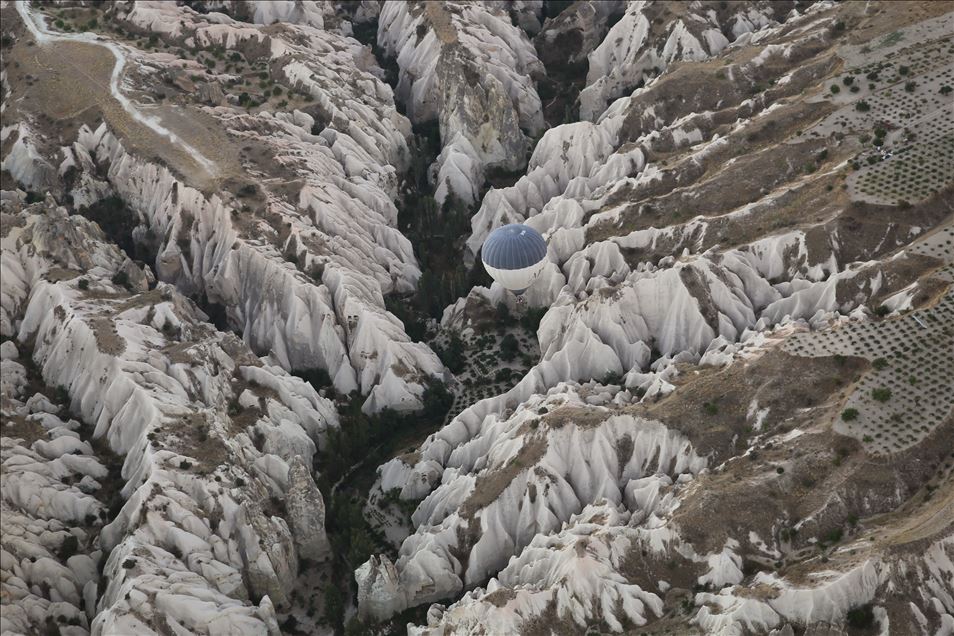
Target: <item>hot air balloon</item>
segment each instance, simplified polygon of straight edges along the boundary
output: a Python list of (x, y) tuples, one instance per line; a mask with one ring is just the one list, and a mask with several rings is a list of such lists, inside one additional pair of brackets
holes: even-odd
[(481, 250), (481, 258), (487, 272), (498, 283), (519, 296), (529, 287), (544, 268), (547, 261), (547, 245), (540, 233), (528, 226), (521, 224), (508, 224), (494, 230), (486, 239)]

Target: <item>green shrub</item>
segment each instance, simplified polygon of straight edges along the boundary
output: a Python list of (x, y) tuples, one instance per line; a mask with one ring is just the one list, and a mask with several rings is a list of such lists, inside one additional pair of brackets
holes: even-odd
[(64, 562), (69, 558), (78, 552), (79, 544), (77, 537), (71, 534), (65, 538), (60, 547), (58, 553), (60, 560)]
[(304, 369), (293, 369), (291, 373), (312, 385), (315, 390), (334, 390), (333, 382), (327, 370), (317, 367)]
[(883, 387), (872, 389), (872, 398), (880, 402), (886, 402), (891, 399), (892, 394), (890, 389)]
[(847, 421), (853, 421), (858, 417), (859, 413), (857, 409), (853, 408), (847, 408), (841, 413), (842, 420)]
[(501, 341), (500, 345), (501, 359), (505, 361), (510, 361), (514, 359), (520, 348), (519, 342), (513, 334), (507, 333)]
[(345, 609), (343, 594), (333, 582), (325, 591), (324, 598), (324, 619), (338, 631), (342, 628), (345, 616)]
[(465, 346), (458, 333), (454, 332), (450, 336), (447, 347), (437, 348), (436, 352), (443, 363), (451, 372), (457, 374), (462, 372), (466, 368)]
[(858, 629), (866, 629), (871, 628), (874, 624), (874, 616), (871, 604), (850, 609), (845, 616), (849, 626)]

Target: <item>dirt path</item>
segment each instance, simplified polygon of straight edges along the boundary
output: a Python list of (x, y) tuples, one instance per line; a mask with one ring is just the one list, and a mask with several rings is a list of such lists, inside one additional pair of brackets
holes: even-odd
[(64, 144), (72, 141), (80, 124), (96, 125), (98, 113), (131, 153), (167, 165), (191, 185), (205, 191), (213, 190), (222, 181), (238, 172), (239, 168), (226, 133), (211, 116), (195, 110), (164, 106), (145, 107), (133, 104), (121, 91), (125, 54), (118, 45), (102, 41), (92, 34), (58, 34), (47, 31), (42, 20), (23, 3), (16, 3), (17, 11), (36, 43), (33, 47), (15, 47), (20, 75), (33, 75), (33, 83), (10, 81), (12, 87), (23, 87), (11, 102), (22, 100), (22, 111), (43, 113), (53, 121), (53, 128)]

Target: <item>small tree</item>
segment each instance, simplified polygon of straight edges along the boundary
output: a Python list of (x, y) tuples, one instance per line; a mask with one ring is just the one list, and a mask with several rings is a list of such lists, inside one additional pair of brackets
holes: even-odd
[(511, 316), (509, 308), (506, 304), (501, 302), (497, 304), (495, 314), (495, 319), (498, 325), (508, 325), (511, 321)]
[(464, 354), (465, 346), (462, 340), (457, 332), (452, 332), (449, 339), (447, 346), (438, 351), (439, 356), (447, 368), (453, 373), (459, 373), (464, 370), (466, 363), (466, 359)]
[(846, 617), (849, 626), (858, 629), (867, 629), (873, 627), (875, 620), (871, 604), (853, 608), (847, 612)]
[(514, 335), (507, 333), (501, 341), (500, 345), (501, 357), (504, 361), (510, 361), (514, 359), (519, 351), (520, 346), (518, 341)]
[(337, 630), (343, 629), (345, 611), (343, 595), (336, 585), (333, 583), (325, 590), (324, 599), (324, 619)]

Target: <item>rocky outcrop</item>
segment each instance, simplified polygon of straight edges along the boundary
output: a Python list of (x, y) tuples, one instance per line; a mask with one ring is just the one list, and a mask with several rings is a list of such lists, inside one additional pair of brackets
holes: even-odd
[[(561, 2), (268, 2), (213, 0), (49, 7), (4, 4), (3, 177), (26, 190), (0, 191), (0, 406), (2, 627), (11, 632), (258, 634), (318, 630), (351, 614), (346, 631), (388, 631), (408, 608), (431, 604), (412, 634), (640, 632), (801, 634), (852, 630), (944, 634), (952, 620), (952, 403), (944, 389), (946, 322), (952, 311), (951, 199), (941, 113), (952, 12), (942, 4)], [(511, 184), (483, 195), (462, 260), (473, 263), (488, 232), (506, 222), (526, 222), (548, 239), (547, 263), (520, 303), (499, 285), (476, 287), (445, 310), (439, 324), (416, 315), (421, 267), (402, 229), (418, 203), (431, 211), (426, 176), (440, 202), (477, 202), (487, 183)], [(341, 564), (356, 565), (357, 598), (339, 598)], [(442, 151), (427, 176), (419, 152), (437, 129)], [(365, 497), (367, 475), (385, 452), (389, 458)], [(411, 334), (425, 333), (458, 377)], [(420, 419), (388, 412), (426, 406)]]
[(297, 552), (300, 557), (319, 561), (329, 558), (331, 547), (325, 532), (325, 507), (321, 493), (315, 484), (308, 467), (299, 455), (289, 463), (288, 478), (288, 486), (285, 504), (290, 525), (296, 539)]
[[(566, 620), (566, 632), (599, 622), (624, 630), (656, 618), (670, 584), (620, 572), (620, 555), (606, 556), (604, 580), (566, 590), (557, 574), (573, 569), (574, 550), (600, 551), (589, 528), (582, 546), (570, 548), (558, 528), (541, 525), (539, 474), (553, 493), (568, 471), (552, 476), (545, 459), (566, 430), (545, 426), (553, 408), (533, 427), (517, 415), (536, 408), (541, 395), (555, 402), (586, 394), (575, 417), (585, 422), (598, 409), (655, 403), (684, 385), (707, 386), (706, 381), (681, 375), (687, 367), (705, 378), (708, 367), (738, 369), (795, 330), (819, 329), (870, 317), (873, 298), (897, 298), (884, 287), (896, 266), (924, 272), (913, 253), (893, 251), (922, 237), (923, 227), (888, 212), (866, 227), (845, 200), (833, 199), (838, 171), (851, 149), (824, 139), (815, 103), (793, 107), (798, 94), (817, 84), (836, 67), (828, 56), (835, 45), (826, 6), (784, 16), (784, 25), (757, 19), (758, 7), (742, 21), (713, 11), (694, 25), (706, 23), (720, 34), (699, 35), (676, 23), (664, 42), (650, 38), (677, 59), (701, 59), (726, 47), (725, 69), (692, 106), (684, 97), (693, 79), (710, 72), (705, 64), (680, 66), (631, 96), (618, 100), (596, 120), (551, 128), (538, 143), (526, 175), (509, 188), (489, 191), (473, 220), (468, 249), (474, 258), (488, 233), (503, 223), (525, 222), (547, 236), (550, 263), (525, 301), (546, 311), (536, 331), (542, 358), (509, 392), (473, 403), (414, 451), (381, 467), (381, 487), (419, 504), (411, 520), (417, 531), (404, 541), (393, 571), (377, 562), (367, 562), (357, 573), (368, 615), (459, 596), (461, 590), (485, 583), (450, 607), (432, 606), (424, 633), (467, 633), (492, 626), (503, 632), (533, 631), (540, 621)], [(749, 544), (687, 545), (681, 539), (689, 530), (644, 516), (620, 524), (649, 534), (668, 558), (687, 559), (693, 585), (727, 588), (749, 585), (731, 600), (751, 610), (751, 630), (782, 628), (787, 624), (833, 624), (886, 589), (871, 583), (872, 570), (840, 562), (837, 575), (868, 591), (854, 596), (800, 580), (798, 574), (771, 586), (806, 596), (833, 594), (832, 602), (807, 615), (780, 601), (777, 609), (751, 605), (747, 595), (763, 581), (748, 580), (741, 554), (749, 549), (773, 563), (783, 551), (749, 535)], [(479, 339), (488, 311), (502, 303), (519, 312), (510, 295), (497, 286), (476, 289), (445, 311), (441, 325)], [(497, 467), (517, 489), (494, 491), (489, 504), (476, 495)], [(727, 612), (701, 612), (698, 620), (706, 631), (736, 630)], [(714, 414), (721, 408), (699, 398), (692, 411), (683, 411), (682, 432), (700, 425), (698, 412)], [(933, 227), (951, 210), (937, 198), (918, 208)], [(523, 530), (556, 547), (557, 559), (530, 552)], [(596, 443), (585, 437), (572, 456), (587, 466), (614, 463), (587, 455)], [(640, 508), (610, 492), (608, 501), (635, 515)], [(799, 197), (811, 196), (818, 213), (807, 222)], [(572, 515), (601, 496), (587, 493), (569, 507)], [(739, 144), (760, 144), (748, 160), (738, 159)], [(567, 509), (554, 504), (546, 508), (562, 523)], [(766, 413), (755, 404), (749, 417), (755, 426)], [(786, 221), (752, 228), (781, 212)], [(864, 247), (847, 236), (870, 231)], [(933, 626), (943, 620), (944, 609), (925, 621)], [(739, 26), (732, 39), (721, 33), (729, 24)], [(762, 54), (744, 47), (759, 38)], [(765, 467), (782, 476), (790, 465)], [(770, 132), (784, 150), (760, 137)], [(621, 598), (632, 612), (616, 612)], [(532, 443), (540, 429), (543, 451)], [(797, 155), (812, 163), (799, 170)], [(756, 35), (743, 35), (748, 27), (763, 29)], [(810, 409), (816, 422), (831, 421)], [(708, 595), (688, 602), (705, 605)], [(622, 541), (623, 530), (606, 541)], [(784, 45), (764, 46), (775, 37)], [(508, 425), (523, 425), (519, 436)], [(621, 69), (638, 68), (631, 59)]]
[[(238, 141), (253, 139), (274, 162), (253, 168), (279, 171), (284, 182), (294, 173), (300, 185), (292, 195), (271, 196), (260, 220), (236, 225), (237, 209), (247, 204), (238, 197), (205, 196), (165, 169), (134, 158), (105, 127), (84, 131), (63, 162), (80, 173), (73, 199), (91, 200), (100, 189), (115, 193), (140, 215), (142, 236), (162, 237), (155, 247), (157, 274), (186, 292), (226, 306), (230, 323), (240, 328), (255, 351), (269, 355), (287, 370), (326, 368), (340, 394), (358, 390), (368, 395), (365, 407), (369, 412), (388, 407), (401, 410), (418, 408), (424, 381), (441, 373), (442, 365), (427, 347), (410, 341), (399, 322), (384, 309), (384, 293), (412, 291), (420, 274), (409, 242), (396, 228), (396, 173), (406, 165), (408, 122), (394, 110), (389, 88), (374, 75), (364, 48), (343, 37), (304, 26), (284, 26), (266, 33), (226, 20), (214, 23), (181, 7), (175, 32), (159, 32), (188, 46), (228, 46), (252, 59), (281, 60), (276, 70), (292, 89), (309, 92), (319, 101), (321, 122), (306, 113), (242, 115), (230, 110), (215, 110)], [(132, 9), (123, 19), (139, 28), (150, 29), (171, 8), (148, 5)], [(354, 76), (355, 83), (373, 90), (355, 95), (353, 82), (338, 82), (342, 75)]]
[(443, 149), (436, 163), (435, 197), (441, 204), (451, 195), (469, 205), (477, 199), (487, 167), (514, 170), (524, 167), (529, 142), (524, 133), (537, 134), (543, 127), (540, 101), (531, 78), (544, 71), (526, 35), (511, 23), (504, 7), (488, 3), (424, 3), (386, 2), (381, 11), (378, 33), (378, 44), (397, 60), (400, 70), (397, 98), (405, 104), (412, 123), (438, 120)]
[[(95, 582), (77, 579), (94, 631), (146, 631), (156, 612), (201, 634), (225, 628), (240, 631), (275, 631), (273, 603), (286, 604), (297, 567), (296, 541), (309, 550), (320, 546), (322, 512), (307, 466), (327, 427), (338, 425), (335, 410), (307, 384), (261, 362), (234, 336), (217, 334), (193, 305), (170, 287), (137, 288), (134, 279), (116, 277), (126, 260), (95, 225), (48, 202), (20, 212), (5, 208), (17, 220), (3, 238), (4, 264), (30, 285), (28, 304), (4, 303), (4, 309), (17, 326), (19, 342), (34, 342), (33, 358), (45, 383), (60, 387), (74, 413), (93, 426), (92, 435), (126, 458), (122, 468), (124, 506), (99, 535), (96, 549), (109, 554), (104, 569), (107, 585), (97, 593)], [(72, 506), (73, 514), (40, 503), (46, 495), (41, 487), (34, 496), (4, 499), (20, 514), (33, 514), (37, 504), (64, 519), (75, 517), (94, 527), (104, 516), (93, 497), (48, 489), (50, 503)], [(310, 439), (307, 459), (261, 451), (239, 421), (240, 411), (229, 405), (241, 395), (261, 440), (269, 428), (274, 436)], [(307, 517), (311, 525), (303, 535), (262, 507), (290, 496), (296, 503), (296, 522)], [(92, 460), (71, 462), (84, 478), (77, 486), (95, 492), (106, 471)], [(80, 453), (90, 454), (90, 447), (67, 431), (55, 447), (74, 443)], [(34, 484), (43, 471), (38, 466), (26, 473)], [(170, 604), (169, 594), (193, 600)], [(211, 614), (199, 611), (201, 603), (217, 609)], [(298, 466), (290, 481), (288, 463)], [(44, 454), (42, 441), (32, 447)], [(276, 444), (278, 451), (295, 445)], [(249, 598), (265, 599), (249, 606)]]
[(688, 441), (657, 423), (615, 414), (609, 409), (592, 406), (608, 398), (562, 385), (543, 398), (529, 399), (507, 416), (487, 415), (470, 433), (460, 417), (426, 442), (410, 475), (402, 471), (401, 460), (393, 460), (394, 467), (383, 467), (382, 489), (403, 488), (402, 496), (416, 499), (426, 495), (412, 517), (419, 531), (404, 541), (396, 564), (397, 585), (389, 562), (367, 563), (356, 573), (361, 597), (367, 600), (361, 611), (370, 615), (440, 599), (481, 582), (505, 566), (510, 557), (529, 545), (535, 536), (554, 532), (589, 502), (605, 498), (614, 503), (635, 503), (628, 493), (641, 478), (655, 474), (669, 475), (672, 479), (704, 469), (706, 461), (695, 455)]
[(2, 561), (3, 630), (17, 633), (37, 633), (55, 624), (79, 634), (87, 633), (95, 608), (100, 577), (97, 567), (104, 557), (97, 544), (98, 533), (107, 519), (109, 472), (89, 443), (81, 439), (79, 421), (63, 416), (65, 405), (57, 402), (53, 391), (28, 395), (27, 384), (36, 384), (37, 378), (28, 373), (29, 361), (21, 355), (12, 341), (5, 341), (2, 348), (3, 425), (0, 429), (0, 456), (3, 478), (0, 488), (0, 512), (3, 520)]
[(472, 634), (484, 629), (497, 633), (518, 633), (544, 621), (568, 630), (584, 629), (589, 625), (604, 623), (614, 632), (622, 632), (625, 625), (642, 626), (663, 612), (663, 590), (649, 591), (628, 582), (618, 565), (626, 561), (631, 550), (639, 550), (642, 544), (638, 532), (626, 525), (631, 515), (622, 507), (599, 501), (572, 517), (558, 533), (548, 536), (540, 535), (485, 586), (469, 592), (449, 607), (435, 605), (428, 613), (427, 626), (413, 627), (408, 632), (422, 636), (448, 635), (452, 633)]
[(712, 3), (684, 6), (667, 5), (639, 0), (629, 0), (623, 18), (611, 28), (599, 46), (588, 55), (589, 66), (586, 85), (580, 95), (580, 114), (582, 119), (595, 120), (605, 111), (609, 102), (641, 87), (675, 61), (700, 61), (717, 54), (741, 36), (756, 30), (768, 28), (787, 19), (795, 3), (760, 2), (750, 3), (743, 8), (737, 5)]
[(359, 566), (355, 573), (355, 577), (358, 582), (358, 604), (362, 616), (375, 620), (385, 620), (409, 606), (409, 601), (407, 593), (402, 587), (399, 575), (394, 565), (386, 555), (372, 556), (369, 561)]

